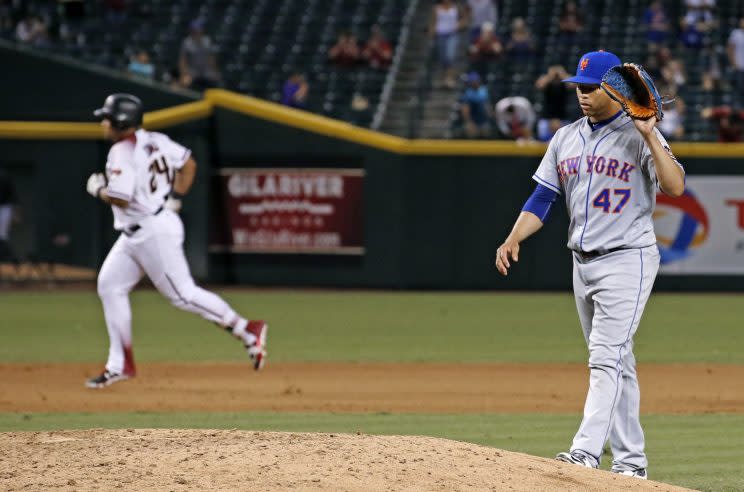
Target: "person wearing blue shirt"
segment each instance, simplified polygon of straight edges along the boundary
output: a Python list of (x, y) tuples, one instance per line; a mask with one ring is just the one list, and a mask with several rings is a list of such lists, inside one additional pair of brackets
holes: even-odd
[(309, 87), (304, 75), (298, 72), (293, 72), (284, 84), (282, 89), (281, 104), (298, 109), (304, 109), (306, 105), (306, 100), (308, 95)]
[(133, 76), (151, 79), (154, 77), (155, 67), (150, 61), (149, 54), (144, 50), (140, 50), (131, 60), (128, 66), (128, 72)]
[(486, 137), (490, 134), (492, 113), (489, 100), (489, 94), (487, 88), (481, 84), (481, 79), (478, 73), (474, 72), (470, 72), (467, 76), (467, 86), (459, 100), (460, 104), (460, 111), (464, 125), (465, 133), (468, 138), (473, 138)]

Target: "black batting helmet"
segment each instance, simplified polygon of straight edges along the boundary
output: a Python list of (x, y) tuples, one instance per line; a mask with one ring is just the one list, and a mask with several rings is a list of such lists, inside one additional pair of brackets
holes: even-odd
[(128, 94), (119, 93), (109, 95), (106, 99), (102, 107), (94, 111), (95, 118), (104, 119), (108, 119), (111, 123), (112, 127), (120, 130), (132, 127), (137, 127), (141, 125), (143, 120), (143, 106), (141, 100), (135, 96)]

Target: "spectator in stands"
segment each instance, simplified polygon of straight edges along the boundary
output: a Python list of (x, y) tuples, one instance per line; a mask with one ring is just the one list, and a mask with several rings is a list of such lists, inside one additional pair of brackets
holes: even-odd
[(304, 75), (299, 72), (293, 72), (285, 82), (282, 89), (281, 104), (298, 109), (303, 109), (305, 108), (309, 90), (309, 85)]
[(568, 85), (561, 82), (562, 80), (571, 77), (560, 64), (549, 67), (547, 72), (539, 77), (535, 83), (535, 88), (543, 92), (543, 104), (541, 117), (538, 121), (537, 126), (537, 138), (541, 141), (549, 141), (558, 129), (567, 123), (568, 117), (566, 107), (572, 92)]
[(29, 14), (18, 22), (16, 29), (16, 37), (20, 42), (36, 46), (41, 46), (45, 45), (48, 39), (47, 26), (37, 15)]
[(578, 10), (576, 3), (572, 1), (567, 1), (563, 6), (559, 19), (559, 38), (560, 47), (569, 47), (575, 44), (578, 40), (578, 36), (583, 29), (583, 20)]
[(209, 37), (203, 33), (204, 22), (198, 19), (190, 23), (190, 34), (182, 41), (179, 60), (179, 67), (181, 86), (199, 91), (220, 85), (221, 75), (216, 60), (214, 48)]
[(512, 22), (510, 38), (506, 46), (506, 51), (514, 61), (520, 62), (529, 60), (533, 57), (535, 50), (535, 42), (530, 32), (527, 28), (524, 19), (520, 17), (516, 17)]
[(354, 125), (359, 126), (367, 126), (372, 117), (371, 108), (368, 98), (360, 93), (354, 93), (351, 100), (350, 107), (351, 110), (348, 114), (348, 121)]
[(686, 109), (684, 102), (671, 85), (666, 85), (662, 83), (658, 85), (658, 90), (668, 102), (663, 107), (664, 118), (657, 123), (657, 127), (667, 140), (681, 140), (684, 136), (684, 120)]
[(362, 57), (368, 64), (371, 68), (378, 69), (387, 69), (390, 65), (392, 61), (393, 51), (391, 44), (385, 38), (379, 25), (372, 25), (370, 38), (368, 39), (362, 52)]
[(458, 32), (465, 27), (467, 16), (463, 14), (457, 4), (451, 0), (440, 0), (433, 8), (429, 31), (431, 35), (436, 37), (436, 44), (440, 65), (443, 71), (443, 82), (445, 87), (452, 89), (456, 88), (455, 73), (456, 70), (454, 65), (458, 47)]
[(166, 84), (167, 84), (170, 89), (176, 91), (184, 89), (184, 87), (181, 83), (181, 79), (178, 67), (174, 65), (167, 68), (162, 71), (161, 77), (161, 81)]
[(337, 66), (342, 67), (350, 67), (357, 66), (361, 59), (361, 54), (357, 38), (351, 33), (347, 31), (343, 31), (339, 33), (336, 43), (330, 49), (328, 53), (328, 57), (331, 62)]
[(518, 96), (502, 98), (496, 105), (495, 112), (496, 123), (500, 131), (505, 137), (519, 141), (532, 140), (532, 129), (535, 123), (536, 115), (531, 103), (525, 97)]
[(647, 40), (649, 44), (654, 46), (662, 44), (666, 41), (667, 35), (670, 30), (670, 25), (668, 17), (660, 0), (654, 0), (645, 11), (643, 21), (647, 29)]
[(480, 33), (469, 48), (469, 53), (472, 66), (482, 76), (489, 72), (492, 64), (502, 58), (504, 53), (504, 48), (501, 41), (494, 32), (494, 26), (489, 22), (485, 22), (482, 26)]
[(481, 79), (478, 73), (474, 72), (469, 72), (466, 78), (466, 87), (459, 99), (460, 107), (460, 112), (464, 126), (465, 133), (468, 138), (473, 138), (486, 137), (490, 135), (492, 114), (489, 94), (487, 88), (481, 84)]
[(739, 27), (731, 32), (727, 45), (727, 52), (730, 65), (733, 69), (734, 77), (733, 85), (735, 97), (737, 98), (737, 104), (744, 106), (744, 16), (739, 19)]
[(700, 112), (703, 119), (711, 120), (717, 127), (718, 137), (718, 142), (741, 142), (744, 131), (744, 110), (736, 109), (729, 106), (721, 106), (717, 107), (709, 107), (705, 108)]
[(670, 49), (666, 47), (661, 47), (658, 49), (650, 53), (644, 66), (647, 72), (656, 80), (662, 78), (662, 69), (672, 58), (672, 54)]
[(650, 75), (660, 84), (664, 84), (670, 87), (672, 91), (677, 92), (678, 88), (682, 86), (686, 83), (686, 71), (682, 62), (678, 59), (674, 58), (672, 52), (667, 46), (661, 46), (656, 52), (649, 56), (646, 64), (646, 68)]
[(683, 18), (680, 23), (681, 27), (680, 40), (684, 47), (691, 50), (699, 50), (703, 48), (705, 41), (705, 36), (702, 27), (702, 23), (689, 22), (687, 18)]
[(672, 59), (661, 69), (662, 78), (666, 84), (668, 84), (675, 92), (686, 83), (686, 71), (682, 62), (677, 59)]
[(702, 51), (702, 56), (703, 62), (702, 85), (702, 90), (706, 92), (718, 91), (723, 90), (723, 68), (724, 64), (722, 61), (725, 56), (723, 47), (719, 46), (711, 46)]
[(696, 25), (699, 30), (704, 33), (709, 31), (715, 27), (716, 23), (716, 19), (714, 14), (715, 4), (716, 4), (715, 0), (686, 0), (687, 12), (683, 20), (689, 25)]
[(131, 59), (127, 69), (128, 73), (133, 76), (142, 78), (151, 79), (154, 77), (155, 68), (150, 59), (149, 54), (146, 50), (140, 48)]
[(490, 23), (491, 26), (496, 26), (498, 22), (497, 16), (498, 12), (497, 7), (493, 0), (467, 0), (467, 13), (469, 21), (469, 25), (470, 33), (469, 38), (471, 42), (477, 38), (480, 34), (481, 30), (485, 23)]

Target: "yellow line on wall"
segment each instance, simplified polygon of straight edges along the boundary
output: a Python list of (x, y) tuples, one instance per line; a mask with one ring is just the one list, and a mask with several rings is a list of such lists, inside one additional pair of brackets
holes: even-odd
[[(431, 140), (416, 139), (412, 140), (358, 127), (348, 123), (263, 100), (220, 89), (212, 89), (205, 92), (203, 100), (179, 105), (146, 113), (144, 117), (144, 127), (150, 129), (162, 129), (211, 116), (215, 106), (220, 108), (337, 139), (347, 141), (397, 154), (439, 156), (522, 156), (541, 157), (545, 151), (546, 145), (542, 143), (519, 143), (507, 141)], [(103, 138), (98, 123), (0, 121), (0, 139), (62, 139), (85, 140)], [(744, 143), (725, 144), (710, 142), (701, 143), (675, 142), (670, 145), (678, 158), (690, 157), (731, 158), (744, 157)]]
[(687, 157), (734, 158), (738, 157), (740, 158), (744, 157), (744, 143), (697, 142), (668, 142), (676, 157)]
[(207, 100), (202, 100), (194, 102), (182, 104), (168, 108), (152, 111), (145, 114), (143, 120), (143, 126), (148, 129), (152, 130), (163, 129), (187, 122), (205, 118), (211, 116), (213, 109), (211, 102)]
[(519, 143), (512, 141), (481, 141), (459, 140), (436, 140), (417, 139), (413, 140), (407, 140), (401, 152), (410, 155), (449, 155), (472, 156), (542, 156), (547, 148), (546, 144), (539, 142), (531, 142)]
[(71, 139), (76, 140), (99, 139), (104, 137), (99, 123), (46, 122), (4, 121), (0, 121), (0, 138), (9, 139), (28, 139), (32, 140), (51, 139)]
[(357, 127), (342, 121), (287, 107), (282, 105), (220, 89), (212, 89), (205, 92), (205, 98), (216, 106), (258, 118), (306, 130), (314, 133), (345, 140), (401, 154), (401, 149), (408, 141), (407, 139)]
[[(91, 139), (103, 139), (103, 134), (99, 123), (45, 122), (0, 121), (0, 138), (11, 139), (53, 140), (60, 139), (86, 140)], [(183, 123), (208, 117), (212, 115), (212, 105), (209, 101), (203, 100), (149, 112), (144, 115), (144, 127), (151, 130), (167, 128)]]

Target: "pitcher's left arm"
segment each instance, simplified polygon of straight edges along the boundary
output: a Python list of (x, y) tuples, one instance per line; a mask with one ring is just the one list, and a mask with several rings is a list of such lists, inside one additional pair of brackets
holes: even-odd
[(683, 194), (685, 185), (685, 173), (681, 166), (677, 164), (671, 154), (666, 150), (656, 134), (655, 127), (656, 121), (655, 117), (648, 120), (633, 119), (633, 121), (636, 127), (642, 136), (646, 145), (650, 152), (653, 160), (659, 186), (664, 193), (672, 197), (678, 197)]

